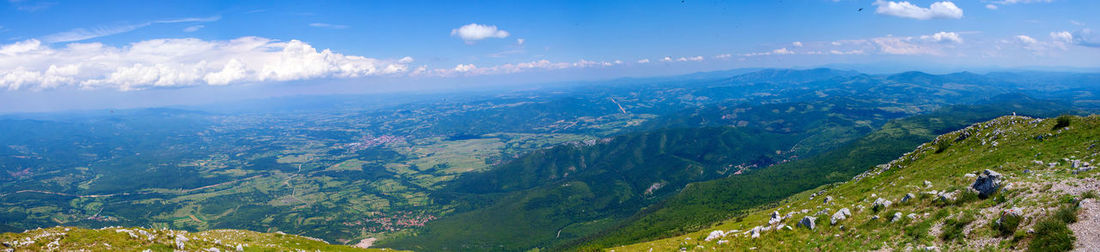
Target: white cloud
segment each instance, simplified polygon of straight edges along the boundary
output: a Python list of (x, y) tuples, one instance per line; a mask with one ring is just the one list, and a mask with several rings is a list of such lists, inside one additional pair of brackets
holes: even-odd
[(786, 48), (780, 48), (771, 51), (763, 52), (757, 52), (742, 54), (742, 56), (759, 56), (778, 55), (786, 55), (793, 54), (797, 53)]
[(997, 10), (998, 8), (998, 6), (993, 4), (987, 4), (984, 6), (988, 9), (993, 10)]
[(958, 44), (963, 42), (963, 40), (958, 33), (954, 32), (938, 32), (931, 35), (924, 35), (920, 36), (921, 39), (939, 43), (954, 43)]
[(525, 44), (525, 39), (521, 38), (518, 38), (516, 41), (517, 45), (520, 45), (521, 46)]
[(913, 42), (912, 37), (896, 37), (889, 36), (885, 37), (881, 37), (872, 39), (873, 43), (878, 46), (879, 50), (883, 53), (889, 54), (908, 55), (918, 55), (922, 54), (937, 55), (941, 54), (940, 50), (934, 47), (927, 46), (923, 44)]
[(101, 88), (125, 90), (202, 85), (222, 85), (246, 82), (286, 81), (319, 78), (349, 78), (393, 74), (406, 72), (413, 59), (408, 57), (397, 60), (387, 60), (335, 53), (327, 49), (319, 51), (307, 43), (296, 40), (285, 42), (256, 37), (244, 37), (226, 41), (209, 41), (191, 38), (181, 39), (158, 39), (142, 41), (119, 47), (96, 43), (73, 43), (55, 47), (33, 39), (0, 46), (0, 89), (45, 89), (61, 87), (71, 87), (88, 89)]
[(1061, 31), (1063, 32), (1051, 32), (1050, 35), (1053, 40), (1060, 42), (1069, 43), (1073, 42), (1073, 36), (1070, 32), (1066, 31)]
[(323, 23), (310, 23), (309, 26), (317, 28), (336, 29), (345, 29), (349, 27), (346, 25), (335, 24)]
[(792, 43), (793, 46), (798, 47), (802, 47), (803, 45), (800, 41), (796, 41)]
[(1066, 31), (1056, 32), (1051, 32), (1050, 35), (1056, 44), (1063, 46), (1068, 44), (1089, 47), (1100, 48), (1100, 42), (1098, 42), (1098, 38), (1092, 33), (1091, 29), (1086, 28), (1073, 32)]
[(648, 59), (640, 59), (642, 60), (638, 60), (637, 63), (642, 64), (648, 63), (651, 61)]
[(872, 4), (878, 6), (875, 13), (885, 15), (922, 20), (937, 18), (946, 19), (958, 19), (963, 17), (963, 10), (957, 7), (953, 2), (947, 1), (936, 2), (932, 4), (927, 8), (920, 7), (905, 1), (896, 2), (890, 1), (877, 0)]
[(213, 17), (193, 18), (165, 19), (136, 24), (100, 26), (89, 28), (77, 28), (69, 31), (56, 33), (44, 36), (42, 40), (48, 43), (71, 42), (79, 41), (111, 35), (128, 32), (145, 27), (156, 24), (183, 23), (206, 22), (212, 22), (220, 20), (221, 16), (211, 16)]
[(720, 55), (716, 55), (715, 58), (720, 59), (727, 59), (733, 56), (730, 54), (718, 54)]
[(856, 49), (854, 50), (845, 51), (835, 50), (830, 50), (830, 52), (828, 53), (835, 55), (853, 55), (864, 54), (864, 51), (862, 50)]
[(1035, 39), (1029, 36), (1025, 35), (1017, 35), (1019, 36), (1015, 36), (1016, 40), (1021, 42), (1025, 44), (1035, 44), (1039, 42)]
[(477, 69), (477, 67), (475, 65), (471, 64), (458, 64), (453, 70), (460, 73), (469, 72)]
[(190, 26), (183, 29), (184, 32), (194, 32), (199, 30), (205, 27), (204, 25), (192, 25), (194, 26)]
[(672, 58), (668, 56), (664, 57), (661, 61), (665, 62), (669, 62), (672, 61)]
[[(460, 64), (453, 68), (439, 69), (434, 69), (430, 70), (418, 68), (410, 75), (422, 75), (438, 77), (468, 76), (489, 75), (517, 73), (521, 72), (547, 70), (576, 69), (590, 68), (607, 67), (623, 64), (624, 62), (620, 60), (606, 61), (594, 61), (582, 59), (574, 62), (552, 62), (544, 59), (542, 60), (518, 63), (511, 63), (487, 67), (478, 67), (472, 64)], [(639, 63), (643, 61), (649, 62), (645, 60), (640, 60)]]
[(488, 38), (505, 38), (510, 35), (507, 31), (501, 30), (492, 25), (482, 25), (480, 24), (472, 23), (452, 30), (450, 35), (458, 37), (469, 43)]

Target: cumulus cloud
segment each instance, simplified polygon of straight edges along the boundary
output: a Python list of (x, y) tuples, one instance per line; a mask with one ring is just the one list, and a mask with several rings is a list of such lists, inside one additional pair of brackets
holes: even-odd
[(1051, 38), (1055, 40), (1056, 41), (1068, 43), (1073, 42), (1073, 36), (1070, 32), (1066, 31), (1061, 31), (1063, 32), (1051, 32), (1050, 34)]
[(796, 47), (801, 47), (803, 46), (802, 42), (798, 41), (794, 41), (796, 42), (792, 42), (792, 45)]
[(336, 53), (327, 49), (319, 51), (305, 42), (294, 40), (284, 42), (258, 37), (244, 37), (226, 41), (209, 41), (191, 38), (181, 39), (158, 39), (142, 41), (119, 47), (96, 43), (75, 43), (54, 47), (35, 39), (21, 41), (0, 46), (0, 89), (16, 90), (21, 89), (45, 89), (61, 87), (73, 87), (87, 89), (102, 88), (124, 90), (135, 90), (159, 87), (173, 87), (203, 85), (223, 85), (246, 82), (286, 81), (319, 78), (348, 78), (403, 73), (407, 71), (412, 59), (407, 57), (397, 60), (388, 60)]
[(954, 43), (958, 44), (963, 42), (963, 40), (958, 33), (954, 32), (938, 32), (931, 35), (924, 35), (920, 36), (921, 39), (934, 42), (941, 43)]
[(460, 38), (468, 43), (472, 43), (476, 41), (488, 38), (505, 38), (509, 36), (509, 32), (502, 30), (493, 25), (484, 25), (473, 23), (471, 23), (452, 30), (450, 35)]
[(727, 59), (733, 56), (730, 54), (718, 54), (720, 55), (716, 55), (715, 58), (720, 59)]
[(672, 58), (668, 56), (664, 57), (661, 61), (665, 62), (669, 62), (672, 61)]
[(1049, 33), (1055, 43), (1076, 45), (1080, 46), (1089, 47), (1100, 48), (1100, 41), (1094, 33), (1088, 28), (1072, 32), (1067, 31), (1053, 32)]
[(907, 1), (902, 1), (898, 2), (890, 1), (877, 0), (872, 4), (877, 6), (876, 13), (885, 15), (922, 20), (934, 19), (958, 19), (963, 17), (963, 10), (956, 6), (953, 2), (947, 1), (936, 2), (925, 8), (915, 5)]
[(941, 54), (940, 50), (935, 47), (933, 47), (918, 43), (914, 43), (912, 37), (896, 37), (889, 36), (874, 38), (871, 41), (876, 45), (882, 53), (904, 55), (918, 55), (922, 54), (935, 55)]
[(637, 63), (642, 64), (648, 63), (651, 61), (648, 59), (640, 59), (642, 60), (638, 60)]
[(984, 6), (988, 9), (993, 10), (997, 10), (998, 8), (998, 6), (993, 4), (987, 4)]

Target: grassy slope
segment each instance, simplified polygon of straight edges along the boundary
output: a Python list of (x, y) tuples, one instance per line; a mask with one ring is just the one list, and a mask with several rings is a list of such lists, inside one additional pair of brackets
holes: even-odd
[(608, 247), (673, 236), (698, 230), (716, 222), (740, 215), (764, 204), (771, 204), (796, 193), (826, 184), (844, 181), (874, 165), (887, 162), (940, 134), (964, 127), (970, 124), (987, 120), (1016, 111), (1026, 115), (1050, 117), (1068, 111), (1069, 107), (1058, 103), (1036, 100), (1024, 97), (1006, 96), (983, 105), (959, 105), (947, 107), (930, 114), (892, 121), (883, 126), (880, 130), (840, 148), (809, 158), (779, 165), (743, 175), (692, 184), (677, 195), (662, 203), (638, 213), (626, 224), (608, 233), (589, 237), (576, 246), (585, 247)]
[(341, 245), (334, 245), (312, 238), (276, 233), (262, 233), (250, 231), (222, 229), (191, 233), (183, 231), (137, 228), (117, 228), (89, 229), (70, 227), (55, 227), (51, 228), (28, 230), (21, 233), (0, 233), (0, 240), (5, 248), (12, 248), (17, 250), (38, 251), (50, 250), (61, 251), (87, 250), (94, 251), (140, 251), (148, 249), (154, 251), (171, 251), (177, 248), (176, 237), (185, 237), (183, 250), (205, 250), (214, 248), (224, 251), (236, 251), (238, 244), (245, 251), (287, 251), (291, 250), (318, 251), (385, 251), (389, 249), (362, 249)]
[[(1053, 131), (1054, 120), (1037, 120), (1021, 117), (1003, 117), (944, 135), (934, 140), (945, 144), (925, 144), (886, 166), (881, 166), (852, 181), (819, 188), (825, 195), (835, 197), (834, 201), (824, 204), (821, 196), (811, 199), (810, 194), (819, 190), (809, 190), (787, 198), (778, 206), (756, 210), (742, 218), (729, 220), (714, 227), (681, 236), (610, 249), (617, 251), (667, 251), (684, 249), (691, 250), (747, 250), (752, 248), (783, 251), (820, 249), (831, 251), (920, 248), (931, 246), (948, 250), (1011, 250), (1024, 248), (1042, 232), (1031, 234), (1021, 231), (1035, 227), (1038, 222), (1083, 192), (1083, 188), (1095, 187), (1096, 170), (1074, 174), (1063, 158), (1094, 159), (1098, 152), (1094, 147), (1100, 140), (1100, 116), (1075, 117), (1069, 127)], [(961, 200), (954, 202), (937, 202), (935, 196), (919, 196), (909, 203), (893, 205), (877, 213), (870, 208), (872, 202), (879, 197), (897, 202), (907, 193), (922, 195), (930, 191), (958, 191), (961, 199), (965, 199), (963, 191), (975, 180), (965, 175), (989, 168), (1006, 175), (1006, 190), (988, 199)], [(782, 213), (797, 212), (781, 223), (794, 226), (803, 216), (815, 213), (828, 208), (828, 215), (818, 216), (817, 229), (811, 231), (804, 228), (763, 231), (760, 238), (753, 239), (743, 232), (757, 226), (768, 226), (769, 213), (776, 210)], [(1003, 237), (991, 228), (990, 223), (1004, 209), (1021, 207), (1025, 217), (1014, 234)], [(829, 225), (829, 216), (842, 208), (850, 208), (854, 215), (836, 225)], [(703, 241), (712, 230), (739, 230), (720, 240)], [(886, 221), (896, 210), (904, 215), (915, 214), (916, 219), (904, 218), (897, 222)], [(961, 141), (955, 141), (963, 131), (970, 131), (972, 136)], [(1053, 167), (1035, 164), (1033, 160), (1058, 163)], [(953, 230), (958, 231), (956, 236), (947, 235)], [(924, 181), (929, 181), (931, 185), (926, 187)], [(873, 221), (875, 215), (883, 217)], [(1045, 136), (1038, 141), (1036, 136)]]

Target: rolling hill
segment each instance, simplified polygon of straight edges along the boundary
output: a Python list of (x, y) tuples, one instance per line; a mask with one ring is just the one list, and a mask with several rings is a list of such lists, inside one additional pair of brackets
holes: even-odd
[(610, 251), (630, 251), (717, 250), (736, 251), (760, 249), (782, 251), (817, 249), (835, 251), (870, 250), (1003, 250), (1066, 251), (1074, 247), (1086, 250), (1096, 249), (1095, 227), (1100, 221), (1095, 214), (1100, 208), (1097, 198), (1098, 174), (1094, 167), (1100, 141), (1100, 116), (1086, 117), (1064, 116), (1053, 119), (1039, 119), (1022, 116), (1004, 116), (941, 135), (892, 161), (885, 162), (844, 182), (825, 185), (790, 196), (775, 205), (753, 209), (744, 215), (686, 235), (606, 249)]

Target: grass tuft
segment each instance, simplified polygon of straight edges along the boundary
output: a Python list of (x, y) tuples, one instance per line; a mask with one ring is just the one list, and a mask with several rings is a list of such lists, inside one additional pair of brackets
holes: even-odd
[(954, 219), (948, 219), (944, 221), (943, 226), (943, 233), (941, 233), (940, 237), (943, 241), (948, 242), (957, 240), (961, 240), (964, 236), (963, 231), (966, 225), (970, 224), (971, 222), (975, 221), (975, 217), (969, 213), (961, 213), (959, 217)]
[(1051, 218), (1040, 222), (1035, 225), (1035, 236), (1028, 246), (1028, 251), (1071, 251), (1076, 240), (1072, 232), (1068, 227), (1066, 223), (1055, 218)]
[(1015, 233), (1019, 225), (1022, 221), (1023, 217), (1019, 215), (1005, 215), (998, 220), (1000, 221), (994, 221), (991, 226), (999, 235), (1003, 237), (1007, 237)]

